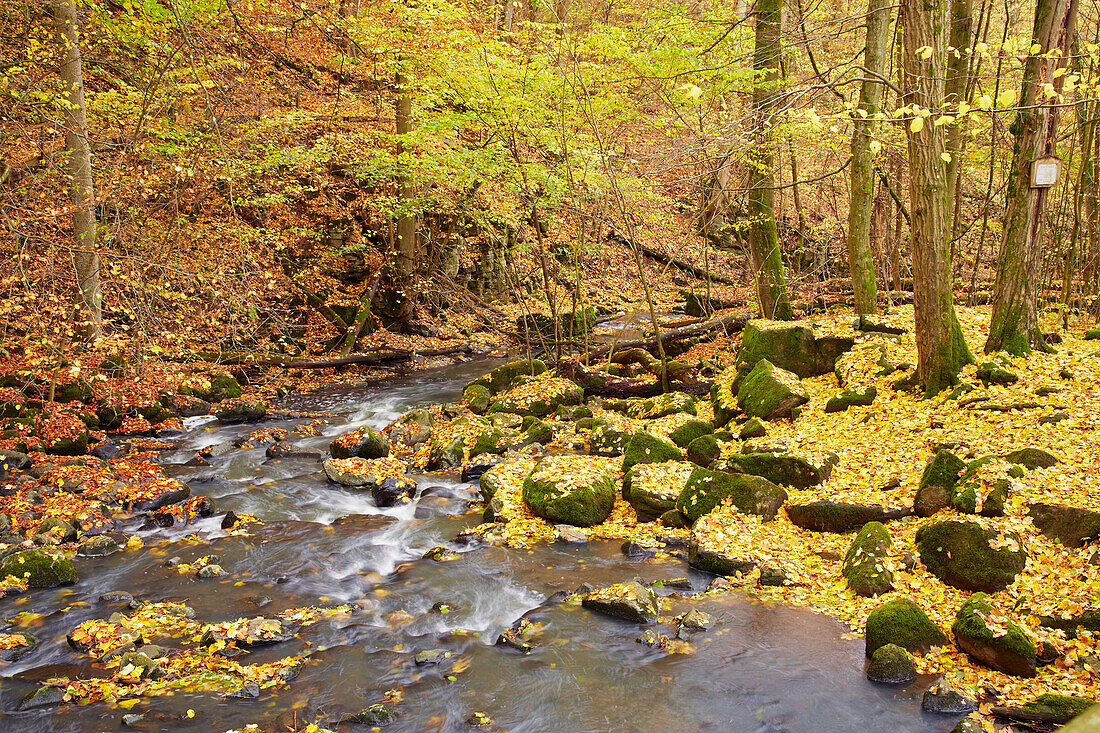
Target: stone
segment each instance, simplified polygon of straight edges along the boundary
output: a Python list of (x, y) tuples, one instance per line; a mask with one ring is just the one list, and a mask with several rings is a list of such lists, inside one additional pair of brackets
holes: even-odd
[[(165, 670), (145, 653), (138, 651), (131, 651), (121, 655), (119, 661), (119, 671), (126, 676), (135, 676), (139, 679), (159, 679), (165, 675)], [(128, 673), (127, 668), (132, 668)]]
[(20, 702), (16, 708), (20, 711), (59, 705), (64, 702), (64, 689), (47, 684), (41, 684), (37, 688), (26, 695)]
[(697, 538), (690, 543), (688, 550), (688, 560), (691, 567), (718, 575), (725, 576), (743, 575), (755, 568), (756, 564), (752, 559), (737, 557), (724, 549), (704, 544)]
[(845, 411), (855, 406), (867, 406), (872, 404), (877, 394), (877, 389), (873, 384), (861, 390), (847, 389), (832, 397), (827, 402), (825, 408), (825, 413), (832, 413)]
[(92, 557), (101, 557), (108, 556), (120, 551), (121, 547), (113, 538), (105, 535), (99, 535), (85, 540), (78, 545), (77, 553), (79, 556)]
[(932, 713), (950, 715), (966, 714), (977, 710), (977, 705), (975, 700), (960, 693), (945, 679), (941, 679), (928, 690), (924, 694), (922, 698), (922, 710)]
[(540, 460), (522, 484), (522, 498), (532, 513), (551, 522), (586, 527), (602, 522), (611, 514), (616, 494), (615, 474), (602, 465), (587, 466), (582, 461), (598, 460), (575, 456), (555, 456)]
[(18, 472), (27, 471), (32, 467), (33, 463), (32, 459), (24, 453), (8, 450), (0, 450), (0, 477), (8, 476)]
[(763, 517), (765, 521), (773, 519), (787, 498), (787, 492), (764, 478), (756, 476), (733, 474), (696, 468), (692, 473), (676, 501), (676, 509), (691, 522), (711, 511), (728, 498), (741, 511)]
[(435, 546), (424, 553), (423, 558), (439, 562), (447, 562), (460, 559), (462, 555), (454, 550), (443, 546)]
[(597, 418), (594, 422), (589, 440), (590, 449), (593, 454), (612, 456), (621, 454), (634, 433), (618, 428), (615, 423), (604, 418)]
[(766, 436), (767, 432), (766, 424), (758, 418), (752, 418), (743, 424), (738, 434), (738, 438), (742, 441)]
[(329, 449), (330, 454), (333, 458), (342, 459), (355, 457), (367, 459), (384, 458), (390, 454), (390, 443), (384, 435), (368, 426), (364, 426), (343, 434), (330, 442)]
[(987, 386), (990, 384), (1007, 385), (1013, 384), (1017, 382), (1018, 378), (1016, 374), (1008, 370), (993, 362), (984, 362), (978, 366), (975, 376)]
[(906, 650), (892, 643), (883, 645), (874, 652), (867, 670), (867, 678), (873, 682), (885, 684), (906, 684), (913, 681), (916, 676), (915, 665), (911, 656)]
[(594, 590), (582, 597), (582, 607), (620, 619), (646, 624), (656, 623), (659, 615), (658, 600), (654, 591), (635, 580)]
[(554, 537), (556, 542), (572, 545), (584, 545), (588, 543), (587, 535), (583, 531), (574, 526), (561, 524), (554, 526)]
[(815, 338), (811, 327), (798, 325), (776, 325), (760, 321), (750, 321), (743, 329), (737, 357), (737, 366), (743, 375), (760, 361), (766, 359), (780, 368), (796, 374), (801, 378), (823, 375), (832, 371), (837, 357), (854, 346), (854, 339), (830, 337)]
[(337, 459), (326, 459), (322, 464), (324, 472), (330, 481), (347, 487), (368, 490), (379, 506), (392, 506), (403, 498), (407, 499), (415, 493), (416, 483), (405, 475), (405, 466), (403, 462), (393, 458), (365, 459), (359, 458)]
[(678, 413), (685, 413), (693, 416), (697, 414), (697, 409), (695, 400), (692, 396), (682, 392), (668, 392), (644, 400), (633, 405), (629, 412), (630, 416), (636, 419), (654, 419)]
[(44, 534), (52, 536), (60, 542), (71, 542), (77, 538), (77, 530), (70, 523), (63, 519), (56, 517), (47, 517), (40, 522), (34, 534)]
[(705, 631), (711, 628), (714, 622), (713, 616), (699, 609), (693, 609), (683, 614), (676, 619), (678, 627), (680, 631), (697, 632)]
[(199, 579), (214, 579), (224, 577), (228, 575), (228, 573), (221, 565), (214, 563), (205, 565), (197, 570), (194, 576)]
[(415, 653), (414, 658), (415, 665), (419, 667), (428, 666), (436, 666), (453, 657), (453, 652), (440, 648), (435, 649), (423, 650)]
[(495, 466), (500, 464), (502, 460), (499, 456), (491, 455), (482, 455), (472, 459), (464, 465), (460, 474), (460, 481), (465, 482), (472, 482), (477, 481), (487, 472)]
[(907, 332), (906, 328), (890, 324), (872, 315), (864, 315), (857, 316), (853, 324), (855, 329), (865, 333), (879, 333), (889, 335), (901, 335)]
[(1084, 340), (1100, 340), (1100, 328), (1095, 328), (1091, 329), (1087, 329), (1083, 335)]
[(1013, 533), (1002, 535), (994, 529), (987, 529), (974, 522), (951, 520), (926, 525), (917, 530), (916, 541), (921, 561), (931, 573), (947, 584), (962, 590), (992, 592), (1002, 591), (1013, 583), (1026, 564), (1027, 555), (1018, 536)]
[(868, 616), (865, 629), (865, 652), (868, 657), (872, 656), (876, 650), (887, 644), (895, 644), (913, 653), (926, 654), (932, 647), (946, 645), (948, 640), (943, 631), (933, 623), (919, 606), (909, 598), (897, 598), (886, 602), (875, 608)]
[(682, 449), (687, 449), (692, 442), (701, 437), (713, 434), (713, 425), (709, 422), (696, 419), (689, 419), (682, 425), (669, 433), (669, 439), (678, 447)]
[(522, 360), (510, 362), (498, 367), (487, 374), (472, 382), (467, 387), (475, 385), (481, 385), (485, 387), (493, 394), (504, 392), (512, 388), (518, 380), (526, 376), (536, 376), (546, 372), (547, 368), (545, 363), (537, 359), (531, 360)]
[(1011, 623), (994, 634), (987, 621), (993, 614), (993, 608), (988, 595), (984, 593), (975, 593), (961, 607), (952, 628), (956, 646), (974, 661), (987, 667), (1009, 674), (1022, 677), (1033, 677), (1036, 673), (1036, 646), (1018, 625)]
[(482, 384), (472, 384), (463, 391), (462, 401), (473, 414), (483, 415), (487, 411), (493, 395), (492, 391), (486, 386)]
[[(1074, 638), (1079, 627), (1094, 633), (1100, 632), (1100, 609), (1088, 609), (1079, 614), (1064, 618), (1049, 616), (1041, 617), (1040, 622), (1042, 626), (1050, 628), (1060, 629), (1066, 632), (1067, 637)], [(1100, 665), (1096, 669), (1100, 672)]]
[(809, 396), (801, 384), (797, 375), (775, 366), (766, 359), (761, 359), (743, 380), (737, 393), (737, 407), (750, 417), (758, 417), (766, 420), (785, 419), (793, 419), (796, 415), (795, 409), (809, 402)]
[(1022, 706), (1023, 711), (1043, 717), (1044, 720), (1057, 725), (1065, 724), (1096, 704), (1095, 700), (1081, 697), (1051, 693), (1043, 693)]
[(903, 508), (888, 508), (875, 504), (853, 504), (823, 500), (799, 505), (788, 505), (786, 509), (789, 518), (793, 524), (807, 530), (823, 532), (842, 533), (859, 529), (869, 522), (883, 522), (908, 516), (908, 510)]
[(624, 475), (622, 492), (623, 496), (634, 508), (640, 519), (645, 518), (658, 517), (675, 508), (677, 497), (686, 485), (692, 473), (696, 468), (695, 464), (684, 461), (671, 461), (663, 463), (644, 463), (636, 465)]
[(849, 588), (858, 595), (865, 597), (874, 597), (885, 593), (893, 589), (893, 574), (888, 565), (887, 552), (892, 543), (889, 533), (880, 522), (873, 521), (865, 524), (853, 540), (842, 565), (842, 575), (847, 579)]
[(446, 442), (433, 442), (430, 449), (429, 457), (426, 468), (430, 471), (454, 469), (462, 466), (466, 458), (464, 439), (459, 435)]
[(382, 703), (378, 703), (369, 706), (356, 713), (346, 716), (339, 721), (339, 725), (354, 725), (376, 727), (380, 727), (392, 722), (398, 718), (396, 712)]
[(728, 472), (749, 474), (763, 477), (775, 484), (801, 489), (819, 485), (828, 479), (839, 458), (833, 453), (826, 453), (815, 456), (804, 456), (780, 452), (754, 451), (731, 456), (725, 460), (724, 467)]
[(662, 463), (670, 461), (682, 461), (684, 457), (681, 451), (672, 443), (660, 437), (648, 432), (639, 432), (630, 437), (624, 448), (622, 469), (624, 474), (628, 472), (636, 465), (646, 463)]
[(948, 450), (944, 449), (937, 452), (924, 469), (914, 502), (914, 512), (921, 517), (928, 517), (943, 509), (950, 507), (954, 498), (957, 483), (966, 466), (964, 462)]
[(692, 441), (687, 447), (686, 454), (688, 460), (705, 468), (710, 467), (721, 455), (721, 447), (717, 438), (713, 434), (701, 436)]
[(225, 424), (231, 424), (261, 421), (267, 414), (267, 404), (260, 400), (246, 400), (238, 398), (222, 402), (218, 407), (215, 413), (219, 421)]
[(293, 639), (299, 628), (291, 622), (283, 619), (258, 616), (248, 620), (246, 624), (242, 625), (235, 623), (228, 629), (216, 627), (207, 628), (201, 637), (200, 644), (208, 646), (218, 641), (233, 642), (239, 647), (249, 649), (277, 644)]
[(527, 382), (518, 384), (508, 391), (497, 396), (488, 408), (488, 413), (505, 412), (540, 418), (551, 416), (558, 407), (564, 405), (568, 406), (580, 404), (583, 400), (584, 392), (582, 387), (567, 379), (561, 378), (553, 378), (545, 375)]
[(0, 560), (0, 579), (9, 575), (26, 579), (29, 587), (41, 588), (72, 584), (77, 580), (76, 570), (71, 560), (60, 554), (55, 554), (43, 549), (32, 549), (14, 553)]
[(1059, 463), (1059, 461), (1055, 456), (1048, 452), (1039, 448), (1033, 447), (1025, 447), (1009, 453), (1003, 457), (1011, 463), (1020, 465), (1030, 470), (1034, 470), (1040, 468), (1050, 468)]

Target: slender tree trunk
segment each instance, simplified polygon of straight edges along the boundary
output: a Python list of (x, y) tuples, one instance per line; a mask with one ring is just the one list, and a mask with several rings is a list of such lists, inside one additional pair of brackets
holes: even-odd
[[(1054, 78), (1055, 69), (1066, 65), (1074, 28), (1077, 0), (1037, 0), (1033, 38), (1041, 47), (1040, 55), (1030, 55), (1025, 66), (1018, 113), (1012, 126), (1015, 142), (1007, 192), (1002, 242), (995, 283), (990, 333), (984, 348), (987, 353), (1004, 350), (1014, 355), (1028, 354), (1033, 348), (1048, 349), (1039, 328), (1036, 305), (1042, 249), (1040, 238), (1043, 222), (1042, 213), (1049, 189), (1031, 187), (1032, 162), (1041, 156), (1054, 154), (1058, 112), (1042, 92), (1043, 84), (1051, 84), (1059, 92), (1065, 75)], [(1050, 58), (1046, 54), (1055, 49), (1061, 50), (1061, 57)]]
[(907, 128), (910, 177), (911, 239), (916, 337), (918, 356), (917, 377), (927, 396), (933, 395), (958, 382), (958, 373), (962, 366), (973, 361), (956, 316), (953, 301), (949, 234), (949, 203), (947, 197), (947, 163), (942, 159), (947, 145), (943, 127), (934, 125), (931, 117), (941, 110), (944, 97), (947, 16), (945, 0), (904, 0), (902, 6), (904, 30), (903, 60), (906, 100), (916, 108), (914, 121)]
[[(971, 0), (951, 0), (951, 28), (949, 44), (953, 50), (948, 52), (948, 65), (945, 91), (946, 101), (953, 109), (966, 98), (970, 57), (965, 52), (970, 48), (973, 34), (973, 10)], [(947, 150), (951, 157), (948, 167), (948, 202), (953, 212), (959, 210), (956, 205), (958, 180), (961, 170), (961, 156), (964, 146), (962, 126), (956, 123), (949, 126), (947, 136)]]
[(395, 124), (397, 136), (397, 145), (398, 167), (401, 172), (398, 182), (398, 192), (400, 211), (397, 219), (395, 248), (397, 259), (397, 272), (400, 278), (407, 279), (413, 274), (418, 264), (417, 247), (416, 216), (410, 210), (416, 193), (407, 169), (407, 161), (403, 160), (407, 151), (405, 138), (412, 129), (412, 99), (405, 71), (399, 71), (395, 76), (396, 97), (395, 102)]
[(73, 238), (73, 259), (76, 279), (88, 317), (88, 340), (94, 340), (102, 334), (102, 299), (94, 213), (95, 199), (92, 176), (90, 148), (88, 143), (86, 109), (82, 76), (82, 64), (75, 6), (72, 0), (53, 0), (50, 5), (61, 55), (60, 76), (64, 86), (65, 102), (61, 107), (64, 127), (64, 136), (71, 187)]
[(787, 296), (785, 277), (775, 218), (775, 147), (773, 132), (777, 98), (777, 88), (780, 83), (781, 24), (783, 0), (757, 0), (753, 100), (755, 132), (753, 149), (749, 153), (750, 163), (748, 201), (750, 258), (755, 277), (760, 308), (764, 317), (779, 320), (790, 320), (794, 315)]
[(854, 128), (851, 146), (852, 163), (848, 242), (849, 264), (852, 280), (856, 314), (872, 314), (876, 312), (877, 299), (874, 254), (870, 239), (871, 212), (874, 195), (874, 156), (870, 148), (870, 142), (874, 116), (879, 112), (883, 86), (876, 77), (882, 77), (886, 72), (892, 2), (888, 0), (868, 0), (866, 43), (864, 57), (865, 72), (860, 94), (859, 106), (853, 114)]

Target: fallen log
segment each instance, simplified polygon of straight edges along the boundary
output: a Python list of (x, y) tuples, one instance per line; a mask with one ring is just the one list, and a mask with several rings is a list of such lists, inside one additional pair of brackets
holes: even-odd
[(352, 365), (387, 365), (397, 362), (409, 361), (415, 358), (452, 355), (472, 352), (472, 348), (467, 345), (417, 351), (403, 350), (395, 350), (358, 354), (335, 358), (319, 360), (306, 360), (274, 358), (250, 354), (205, 352), (198, 352), (180, 360), (191, 361), (205, 361), (227, 366), (258, 367), (276, 367), (288, 369), (321, 369)]
[(700, 280), (717, 282), (729, 285), (737, 285), (736, 281), (731, 278), (712, 272), (643, 244), (629, 239), (614, 229), (610, 229), (610, 236), (620, 242), (638, 250), (647, 256), (670, 265), (695, 276)]
[[(732, 315), (662, 332), (659, 338), (662, 344), (670, 343), (708, 334), (721, 329), (727, 334), (740, 332), (751, 317), (744, 315)], [(640, 348), (648, 350), (656, 348), (658, 341), (657, 336), (644, 339), (631, 340), (597, 347), (587, 352), (580, 360), (589, 362), (605, 358), (614, 351), (625, 351), (636, 348)]]

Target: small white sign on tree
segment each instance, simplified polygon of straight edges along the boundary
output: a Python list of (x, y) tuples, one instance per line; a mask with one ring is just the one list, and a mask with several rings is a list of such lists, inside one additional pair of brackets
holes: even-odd
[(1059, 178), (1061, 164), (1061, 160), (1054, 156), (1045, 156), (1035, 160), (1032, 165), (1031, 176), (1031, 188), (1048, 188), (1054, 186), (1057, 182)]

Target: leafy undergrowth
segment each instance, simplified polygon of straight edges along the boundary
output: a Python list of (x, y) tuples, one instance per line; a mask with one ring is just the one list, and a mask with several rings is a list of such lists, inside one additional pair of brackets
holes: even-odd
[[(826, 414), (825, 403), (840, 391), (835, 374), (802, 380), (811, 398), (796, 421), (768, 423), (768, 435), (755, 443), (796, 452), (834, 452), (840, 459), (829, 480), (811, 489), (789, 489), (789, 505), (824, 500), (911, 507), (925, 465), (938, 447), (948, 446), (965, 459), (1003, 455), (1024, 447), (1043, 448), (1060, 461), (1012, 479), (1003, 462), (991, 461), (981, 478), (989, 485), (1002, 478), (1012, 482), (1004, 517), (980, 518), (946, 509), (929, 518), (910, 516), (886, 523), (893, 541), (885, 561), (894, 573), (894, 591), (873, 599), (853, 594), (840, 572), (853, 536), (803, 530), (791, 523), (784, 511), (771, 523), (737, 513), (728, 504), (700, 521), (693, 530), (702, 542), (756, 562), (757, 569), (732, 579), (732, 585), (762, 599), (801, 606), (835, 617), (861, 635), (869, 612), (895, 596), (912, 598), (942, 629), (949, 629), (969, 593), (948, 586), (926, 570), (917, 557), (914, 537), (919, 527), (950, 518), (962, 518), (1018, 535), (1029, 556), (1025, 570), (1007, 590), (992, 595), (994, 630), (1017, 622), (1039, 646), (1050, 645), (1058, 654), (1031, 679), (1015, 677), (974, 664), (951, 644), (917, 658), (918, 672), (946, 675), (954, 684), (981, 698), (983, 689), (992, 686), (1005, 704), (1023, 703), (1047, 692), (1096, 698), (1100, 673), (1094, 666), (1100, 645), (1097, 635), (1080, 629), (1072, 639), (1063, 631), (1039, 626), (1040, 615), (1071, 617), (1100, 604), (1100, 571), (1090, 563), (1090, 547), (1070, 549), (1040, 533), (1027, 513), (1030, 504), (1041, 502), (1094, 509), (1100, 505), (1100, 442), (1095, 431), (1100, 418), (1100, 348), (1069, 333), (1054, 353), (1020, 358), (994, 356), (1020, 379), (1012, 385), (982, 384), (972, 364), (960, 376), (971, 391), (927, 399), (891, 385), (905, 370), (877, 377), (880, 357), (895, 364), (916, 363), (911, 307), (901, 307), (886, 319), (909, 330), (899, 338), (858, 338), (854, 355), (846, 361), (848, 383), (877, 386), (878, 394), (872, 405)], [(506, 523), (500, 536), (511, 546), (553, 541), (555, 528), (529, 512), (519, 495), (522, 482), (534, 464), (533, 457), (516, 457), (494, 471), (501, 479), (499, 520)], [(584, 530), (590, 539), (632, 539), (667, 556), (666, 542), (689, 537), (689, 531), (639, 522), (631, 506), (619, 498), (608, 521)], [(961, 308), (960, 317), (969, 345), (980, 363), (989, 311)], [(814, 324), (818, 334), (853, 335), (850, 317), (820, 319)], [(549, 449), (561, 452), (583, 445), (584, 433), (565, 426)], [(621, 430), (665, 427), (596, 409), (596, 418), (612, 418)], [(780, 586), (760, 585), (760, 564), (782, 571), (790, 582)], [(717, 344), (696, 355), (729, 362), (730, 345)], [(741, 452), (742, 441), (726, 443), (725, 454)], [(706, 400), (700, 400), (701, 418), (708, 419)], [(1063, 412), (1061, 421), (1042, 420)]]

